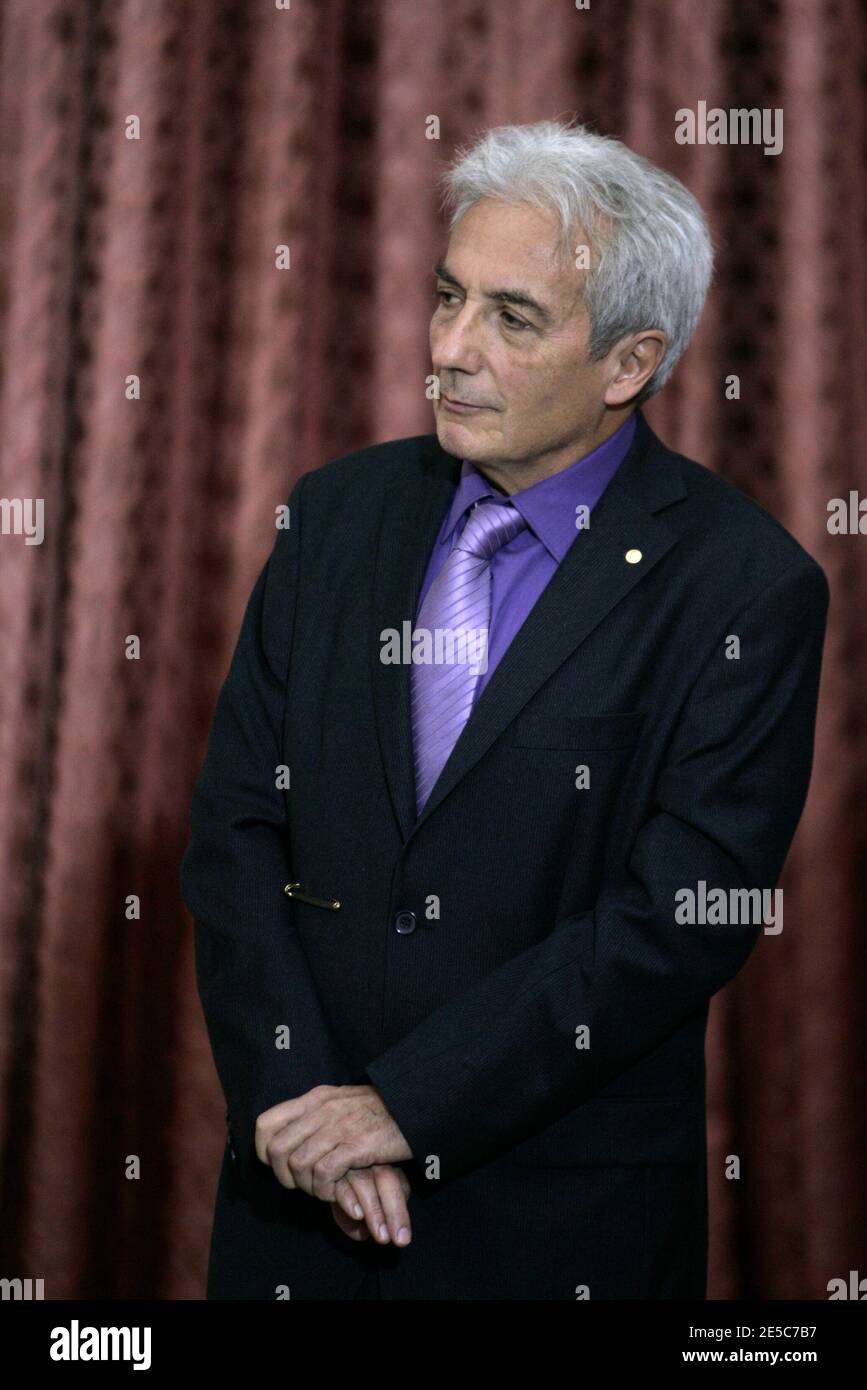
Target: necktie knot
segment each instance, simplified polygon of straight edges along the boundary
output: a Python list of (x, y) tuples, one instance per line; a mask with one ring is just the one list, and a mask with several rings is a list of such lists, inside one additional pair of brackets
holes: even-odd
[(460, 549), (478, 557), (487, 560), (527, 525), (524, 518), (510, 502), (502, 503), (489, 499), (479, 502), (470, 513), (455, 548)]

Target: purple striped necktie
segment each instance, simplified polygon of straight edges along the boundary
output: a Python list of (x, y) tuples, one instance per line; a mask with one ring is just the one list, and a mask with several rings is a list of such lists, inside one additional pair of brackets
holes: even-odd
[(411, 669), (411, 710), (417, 805), (419, 815), (471, 712), (481, 673), (487, 669), (488, 638), (491, 616), (491, 586), (490, 563), (495, 553), (527, 525), (524, 519), (511, 503), (482, 498), (470, 513), (459, 538), (426, 595), (416, 620), (413, 636), (414, 654), (417, 650), (415, 634), (422, 630), (431, 635), (430, 659), (413, 662)]

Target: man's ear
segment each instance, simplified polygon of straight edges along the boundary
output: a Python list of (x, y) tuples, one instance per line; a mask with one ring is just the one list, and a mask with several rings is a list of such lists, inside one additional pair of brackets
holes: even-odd
[(637, 395), (656, 370), (663, 358), (667, 345), (667, 335), (661, 330), (650, 329), (632, 335), (615, 349), (614, 374), (606, 390), (604, 401), (607, 406), (618, 406), (626, 404)]

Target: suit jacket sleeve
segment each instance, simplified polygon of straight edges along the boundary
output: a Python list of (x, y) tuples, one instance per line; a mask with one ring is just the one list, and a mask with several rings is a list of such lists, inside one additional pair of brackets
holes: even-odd
[[(243, 1179), (253, 1170), (266, 1173), (253, 1148), (256, 1116), (263, 1110), (321, 1084), (339, 1084), (351, 1080), (322, 1009), (292, 919), (292, 907), (283, 890), (291, 875), (286, 826), (286, 791), (277, 787), (297, 580), (302, 478), (289, 497), (290, 529), (278, 531), (274, 547), (252, 590), (228, 674), (218, 697), (203, 766), (192, 797), (189, 840), (182, 866), (182, 895), (193, 916), (196, 976), (215, 1062), (226, 1099)], [(280, 1025), (288, 1028), (289, 1049), (276, 1047)]]
[[(655, 786), (654, 802), (637, 836), (622, 878), (604, 884), (592, 908), (556, 920), (549, 935), (449, 1001), (367, 1066), (367, 1075), (380, 1092), (419, 1162), (437, 1154), (443, 1179), (487, 1160), (568, 1112), (641, 1059), (698, 1011), (742, 967), (762, 931), (762, 923), (681, 925), (675, 921), (676, 893), (705, 879), (707, 889), (774, 888), (803, 808), (810, 776), (816, 704), (829, 593), (822, 568), (802, 556), (728, 619), (722, 633), (740, 636), (740, 660), (726, 659), (721, 636), (695, 678)], [(589, 1049), (575, 1049), (578, 1026), (589, 1025)]]

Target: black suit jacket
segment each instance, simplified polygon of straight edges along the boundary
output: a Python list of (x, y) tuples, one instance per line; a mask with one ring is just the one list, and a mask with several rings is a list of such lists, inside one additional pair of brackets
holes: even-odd
[[(415, 817), (408, 666), (381, 662), (382, 632), (412, 621), (426, 564), (461, 468), (431, 434), (362, 449), (303, 476), (290, 494), (291, 517), (253, 589), (193, 799), (182, 892), (194, 918), (198, 986), (228, 1110), (229, 1138), (219, 1186), (209, 1269), (209, 1297), (351, 1299), (366, 1268), (376, 1268), (386, 1298), (533, 1299), (704, 1297), (707, 1229), (704, 1034), (709, 1000), (743, 965), (764, 928), (756, 916), (683, 925), (676, 918), (680, 890), (774, 889), (806, 798), (829, 588), (822, 569), (767, 512), (706, 468), (664, 447), (640, 413), (632, 448), (484, 689), (420, 817)], [(411, 1146), (413, 1243), (405, 1249), (353, 1244), (338, 1231), (327, 1205), (280, 1186), (252, 1149), (259, 1112), (315, 1086), (363, 1080), (376, 1084)], [(336, 911), (286, 897), (287, 881), (314, 898), (340, 900)], [(289, 1048), (275, 1046), (279, 1028), (289, 1028)]]

